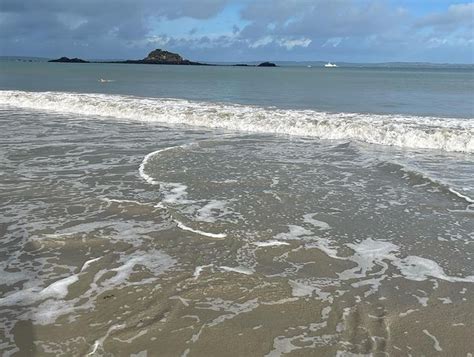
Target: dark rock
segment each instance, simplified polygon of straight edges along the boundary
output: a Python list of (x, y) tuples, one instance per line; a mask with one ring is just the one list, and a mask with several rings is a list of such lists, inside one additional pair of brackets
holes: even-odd
[(149, 53), (147, 57), (142, 60), (144, 61), (155, 62), (164, 63), (177, 64), (181, 64), (189, 61), (183, 59), (179, 54), (159, 49), (157, 49)]
[(49, 62), (53, 62), (68, 63), (89, 63), (89, 62), (78, 58), (74, 58), (62, 57), (61, 58), (47, 61)]
[(184, 59), (178, 54), (163, 50), (157, 49), (148, 54), (148, 56), (141, 60), (128, 60), (121, 63), (151, 64), (156, 64), (177, 65), (207, 65), (202, 63), (194, 62)]
[(276, 64), (274, 63), (268, 62), (265, 62), (261, 63), (257, 66), (260, 67), (276, 67)]
[(243, 67), (247, 67), (250, 65), (246, 64), (235, 64), (232, 66)]
[[(201, 63), (197, 62), (193, 62), (183, 58), (178, 54), (163, 50), (157, 49), (148, 54), (148, 56), (143, 59), (139, 60), (112, 61), (108, 61), (92, 62), (95, 63), (110, 63), (133, 64), (154, 64), (177, 65), (190, 65), (213, 66), (210, 64)], [(76, 58), (61, 57), (61, 58), (48, 61), (51, 62), (76, 63), (89, 63), (91, 62)]]

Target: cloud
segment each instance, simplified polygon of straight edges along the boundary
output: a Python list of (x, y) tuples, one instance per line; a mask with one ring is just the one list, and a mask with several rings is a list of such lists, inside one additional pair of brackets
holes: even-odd
[[(136, 0), (132, 1), (128, 0), (85, 0), (75, 1), (53, 0), (2, 0), (2, 4), (1, 9), (2, 13), (33, 14), (42, 14), (46, 13), (53, 16), (57, 14), (73, 14), (90, 18), (96, 17), (107, 18), (115, 18), (115, 20), (124, 20), (129, 15), (141, 14), (172, 19), (183, 17), (188, 17), (200, 19), (205, 19), (210, 17), (222, 10), (227, 1), (223, 0)], [(118, 16), (126, 15), (120, 18)]]
[(406, 21), (406, 13), (400, 9), (391, 9), (387, 1), (373, 0), (364, 1), (344, 0), (274, 0), (270, 3), (266, 1), (258, 1), (254, 2), (242, 11), (242, 17), (250, 22), (250, 26), (254, 31), (258, 23), (259, 36), (266, 33), (283, 34), (289, 36), (303, 36), (311, 38), (357, 36), (362, 36), (389, 31), (393, 28), (398, 27)]
[(429, 51), (435, 50), (441, 53), (447, 53), (463, 51), (470, 60), (471, 64), (474, 60), (474, 3), (452, 4), (443, 12), (432, 13), (425, 16), (415, 22), (413, 28), (420, 33), (419, 37), (423, 39), (423, 43), (419, 45), (424, 47)]
[[(474, 3), (459, 4), (451, 5), (444, 10), (433, 13), (426, 12), (422, 15), (416, 15), (407, 8), (396, 6), (392, 1), (380, 0), (274, 0), (270, 1), (254, 1), (242, 10), (241, 16), (249, 23), (241, 30), (241, 36), (254, 44), (251, 48), (259, 48), (263, 38), (268, 43), (269, 39), (288, 38), (298, 39), (303, 38), (308, 40), (303, 47), (307, 49), (308, 57), (316, 53), (319, 58), (326, 56), (348, 61), (360, 60), (369, 61), (429, 60), (433, 58), (450, 61), (473, 62), (473, 45), (472, 40), (474, 17)], [(457, 60), (449, 56), (455, 48), (457, 55), (462, 54)], [(439, 49), (437, 55), (433, 56), (435, 49)], [(430, 5), (423, 5), (428, 10)]]
[(282, 38), (277, 40), (277, 42), (280, 46), (284, 47), (288, 50), (292, 50), (295, 47), (307, 47), (311, 44), (312, 40), (307, 38), (302, 37), (297, 39), (291, 38)]
[(249, 44), (249, 48), (257, 48), (267, 46), (271, 44), (286, 48), (287, 50), (291, 50), (295, 47), (308, 47), (312, 41), (307, 38), (290, 38), (286, 37), (278, 38), (271, 36), (264, 36), (252, 42), (248, 40)]
[(0, 54), (17, 55), (35, 55), (53, 57), (64, 55), (91, 58), (141, 58), (154, 48), (159, 47), (178, 52), (188, 58), (198, 60), (308, 60), (327, 59), (342, 61), (430, 60), (474, 62), (473, 33), (474, 2), (452, 4), (444, 9), (421, 0), (404, 0), (405, 8), (399, 6), (392, 0), (129, 0), (0, 0)]
[[(186, 17), (203, 20), (213, 17), (221, 11), (229, 0), (133, 0), (88, 0), (74, 1), (52, 0), (2, 0), (0, 11), (0, 52), (10, 52), (16, 49), (18, 54), (35, 53), (39, 55), (56, 56), (60, 54), (69, 53), (86, 54), (93, 49), (97, 52), (93, 56), (106, 56), (115, 47), (114, 55), (130, 53), (129, 49), (152, 34), (151, 20), (162, 19), (174, 19)], [(87, 47), (88, 51), (83, 50)]]
[(430, 14), (417, 21), (415, 25), (417, 28), (429, 27), (438, 31), (449, 31), (456, 30), (460, 28), (466, 28), (473, 31), (474, 27), (474, 3), (466, 3), (464, 4), (457, 4), (449, 6), (447, 11)]
[(270, 36), (265, 36), (263, 37), (262, 37), (249, 44), (249, 47), (252, 48), (256, 48), (265, 46), (269, 44), (273, 43), (274, 39)]

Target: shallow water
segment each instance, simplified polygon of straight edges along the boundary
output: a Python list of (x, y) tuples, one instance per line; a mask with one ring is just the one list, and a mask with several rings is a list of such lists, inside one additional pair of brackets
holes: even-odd
[[(3, 355), (178, 356), (448, 355), (465, 356), (473, 353), (474, 240), (474, 71), (467, 69), (358, 69), (198, 67), (0, 63), (0, 350)], [(104, 84), (97, 81), (100, 77), (113, 80)]]
[(158, 123), (7, 107), (0, 111), (1, 141), (1, 274), (0, 323), (5, 326), (0, 336), (0, 348), (4, 354), (67, 355), (230, 355), (347, 355), (351, 353), (382, 355), (466, 355), (474, 350), (470, 332), (474, 327), (473, 210), (467, 194), (472, 186), (473, 155), (466, 153), (389, 147), (348, 140), (336, 140), (181, 126), (164, 126)]

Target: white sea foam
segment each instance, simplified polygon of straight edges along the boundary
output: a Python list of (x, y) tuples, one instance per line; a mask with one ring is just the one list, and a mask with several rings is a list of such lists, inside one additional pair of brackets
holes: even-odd
[(281, 233), (277, 234), (274, 238), (276, 239), (274, 240), (298, 240), (308, 236), (310, 237), (313, 235), (311, 231), (308, 230), (303, 227), (296, 225), (288, 225), (288, 228), (289, 232)]
[[(317, 248), (324, 252), (329, 256), (335, 259), (346, 260), (351, 261), (357, 264), (354, 268), (349, 269), (337, 274), (341, 280), (364, 279), (352, 284), (353, 287), (360, 287), (366, 285), (372, 285), (371, 293), (375, 292), (378, 288), (383, 280), (387, 277), (386, 273), (390, 264), (399, 270), (402, 276), (406, 279), (416, 281), (423, 281), (434, 278), (450, 282), (455, 282), (474, 283), (474, 276), (453, 276), (449, 275), (434, 261), (430, 259), (417, 256), (412, 256), (400, 257), (399, 250), (399, 246), (387, 241), (374, 240), (369, 238), (357, 243), (349, 243), (345, 245), (353, 250), (354, 254), (350, 256), (339, 256), (333, 242), (328, 239), (315, 236), (307, 236), (308, 232), (301, 227), (297, 226), (290, 226), (290, 233), (281, 233), (276, 236), (282, 239), (299, 239), (305, 241), (305, 248)], [(295, 294), (305, 294), (313, 290), (310, 286), (298, 284), (292, 284)], [(374, 275), (373, 271), (376, 266), (382, 269)]]
[(205, 268), (209, 268), (213, 266), (213, 264), (211, 264), (207, 265), (197, 266), (195, 269), (193, 276), (194, 279), (197, 280), (202, 272)]
[(227, 235), (224, 233), (215, 233), (205, 232), (201, 230), (194, 229), (183, 224), (182, 222), (175, 220), (177, 227), (183, 230), (188, 231), (204, 236), (211, 237), (209, 238), (221, 239), (225, 238)]
[(473, 199), (466, 195), (462, 194), (459, 192), (451, 188), (449, 188), (450, 192), (451, 192), (457, 196), (465, 200), (469, 203), (474, 203), (474, 199)]
[[(382, 273), (386, 271), (388, 266), (386, 262), (390, 262), (395, 267), (399, 269), (401, 274), (408, 280), (419, 281), (424, 281), (431, 278), (435, 278), (451, 282), (457, 282), (474, 283), (474, 276), (461, 277), (451, 276), (445, 273), (443, 269), (433, 260), (417, 256), (409, 256), (401, 258), (398, 253), (399, 247), (393, 243), (373, 240), (369, 238), (359, 243), (347, 244), (355, 253), (352, 257), (345, 258), (359, 264), (356, 268), (347, 270), (339, 274), (341, 279), (365, 278), (375, 265), (383, 267)], [(373, 279), (370, 278), (371, 284)]]
[[(155, 207), (166, 207), (165, 204), (186, 204), (195, 202), (186, 199), (187, 193), (187, 186), (183, 184), (179, 183), (162, 182), (156, 180), (145, 172), (145, 168), (151, 157), (165, 151), (186, 147), (193, 144), (187, 144), (179, 146), (174, 146), (154, 151), (146, 155), (139, 167), (139, 174), (147, 183), (154, 185), (160, 185), (161, 191), (163, 195), (162, 201)], [(213, 222), (214, 220), (212, 216), (214, 210), (225, 210), (226, 201), (219, 201), (215, 200), (210, 202), (198, 211), (198, 220)], [(213, 233), (191, 228), (180, 221), (174, 220), (178, 228), (204, 236), (217, 239), (222, 239), (228, 236), (224, 233)]]
[(308, 223), (320, 229), (321, 230), (326, 230), (331, 228), (329, 224), (323, 221), (318, 220), (313, 217), (317, 214), (307, 214), (303, 216), (304, 222)]
[(74, 275), (61, 279), (51, 284), (38, 293), (43, 298), (53, 297), (58, 298), (63, 298), (67, 295), (69, 286), (79, 280), (78, 275)]
[(417, 281), (422, 281), (426, 280), (430, 277), (434, 277), (443, 280), (454, 282), (467, 282), (474, 283), (474, 276), (461, 277), (451, 276), (447, 275), (441, 267), (437, 263), (432, 260), (416, 256), (410, 256), (399, 260), (394, 260), (393, 264), (399, 268), (401, 272), (407, 279)]
[(359, 243), (347, 244), (347, 246), (354, 250), (355, 254), (348, 259), (357, 263), (358, 267), (346, 271), (340, 274), (340, 278), (349, 278), (360, 277), (358, 278), (366, 277), (368, 272), (374, 268), (375, 264), (385, 266), (383, 262), (385, 260), (397, 260), (394, 252), (398, 251), (399, 247), (396, 245), (389, 242), (374, 240), (369, 238)]
[(98, 258), (91, 259), (85, 262), (82, 267), (80, 271), (82, 272), (86, 270), (91, 264), (101, 259), (101, 257), (96, 257)]
[(110, 203), (125, 204), (132, 204), (146, 206), (147, 206), (151, 204), (143, 203), (139, 202), (139, 201), (123, 199), (113, 199), (105, 197), (101, 199), (110, 204)]
[(114, 325), (109, 328), (106, 334), (106, 335), (95, 341), (94, 345), (91, 347), (93, 347), (91, 352), (86, 355), (88, 356), (92, 356), (96, 354), (100, 346), (101, 347), (102, 346), (104, 342), (109, 336), (113, 331), (120, 330), (124, 328), (125, 328), (125, 324), (120, 324), (122, 325)]
[(78, 281), (79, 279), (78, 274), (72, 275), (58, 280), (44, 288), (34, 287), (14, 292), (4, 297), (0, 298), (0, 306), (24, 305), (28, 305), (36, 301), (46, 300), (47, 298), (62, 299), (67, 295), (69, 286)]
[(148, 162), (150, 158), (159, 153), (173, 149), (174, 149), (180, 146), (173, 146), (154, 151), (146, 155), (142, 161), (139, 167), (139, 173), (142, 178), (147, 182), (152, 185), (157, 185), (160, 183), (154, 179), (149, 175), (145, 172), (145, 167)]
[(315, 294), (320, 300), (327, 301), (331, 301), (331, 294), (327, 292), (322, 291), (320, 284), (315, 283), (309, 280), (289, 280), (289, 284), (292, 289), (292, 296), (297, 297), (313, 296)]
[(316, 248), (322, 251), (327, 255), (332, 258), (336, 259), (340, 259), (337, 254), (338, 254), (337, 249), (333, 246), (335, 246), (333, 242), (330, 239), (326, 238), (316, 237), (315, 240), (306, 244), (306, 248)]
[(290, 245), (289, 243), (285, 242), (278, 241), (274, 240), (269, 240), (271, 241), (254, 242), (252, 243), (258, 247), (266, 247), (277, 246)]
[[(45, 325), (54, 323), (60, 316), (71, 314), (78, 310), (85, 310), (92, 309), (94, 305), (94, 299), (101, 294), (126, 283), (130, 285), (139, 285), (152, 282), (158, 276), (175, 265), (176, 260), (163, 252), (154, 249), (149, 251), (136, 251), (127, 255), (122, 255), (119, 261), (120, 266), (99, 270), (94, 276), (93, 281), (85, 292), (80, 296), (67, 300), (70, 286), (80, 280), (89, 265), (101, 258), (92, 259), (84, 263), (80, 272), (57, 280), (43, 288), (42, 282), (35, 282), (36, 286), (30, 287), (26, 285), (22, 289), (0, 298), (0, 306), (29, 306), (24, 315), (22, 315), (24, 319), (30, 319), (38, 324)], [(137, 265), (145, 267), (151, 273), (153, 277), (130, 283), (129, 279)], [(116, 273), (111, 277), (104, 279), (104, 277), (111, 272)]]
[[(345, 113), (329, 113), (306, 110), (281, 110), (247, 106), (216, 103), (195, 102), (183, 100), (156, 98), (145, 98), (117, 95), (68, 93), (62, 92), (44, 92), (0, 91), (0, 105), (26, 108), (84, 115), (113, 117), (123, 119), (217, 128), (240, 131), (274, 133), (278, 134), (316, 137), (324, 139), (347, 140), (356, 140), (374, 144), (464, 152), (474, 152), (474, 121), (465, 119), (410, 116)], [(151, 183), (155, 180), (145, 174), (146, 179)]]
[(443, 351), (443, 350), (440, 345), (439, 342), (435, 336), (431, 334), (428, 330), (424, 329), (423, 332), (429, 337), (433, 340), (434, 344), (434, 349), (439, 352)]
[(207, 222), (211, 223), (216, 221), (217, 219), (225, 216), (231, 213), (227, 206), (229, 201), (221, 200), (210, 200), (209, 202), (198, 210), (196, 219), (200, 221)]
[[(140, 265), (146, 268), (155, 275), (159, 275), (170, 268), (176, 263), (175, 259), (158, 250), (153, 250), (149, 251), (136, 251), (131, 254), (122, 256), (120, 262), (123, 264), (116, 268), (108, 269), (103, 271), (104, 274), (111, 271), (116, 273), (114, 276), (106, 280), (101, 284), (112, 286), (117, 286), (126, 282), (134, 270), (135, 266)], [(100, 271), (96, 276), (102, 277), (102, 275)]]
[(254, 271), (248, 268), (242, 267), (236, 267), (220, 266), (219, 268), (225, 271), (230, 272), (235, 272), (240, 274), (249, 275), (253, 274), (254, 272)]

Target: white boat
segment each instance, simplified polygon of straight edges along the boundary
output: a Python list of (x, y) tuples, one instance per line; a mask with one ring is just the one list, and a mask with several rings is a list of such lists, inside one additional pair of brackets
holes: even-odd
[(330, 62), (328, 62), (328, 63), (324, 65), (324, 67), (329, 68), (339, 67), (337, 65)]

